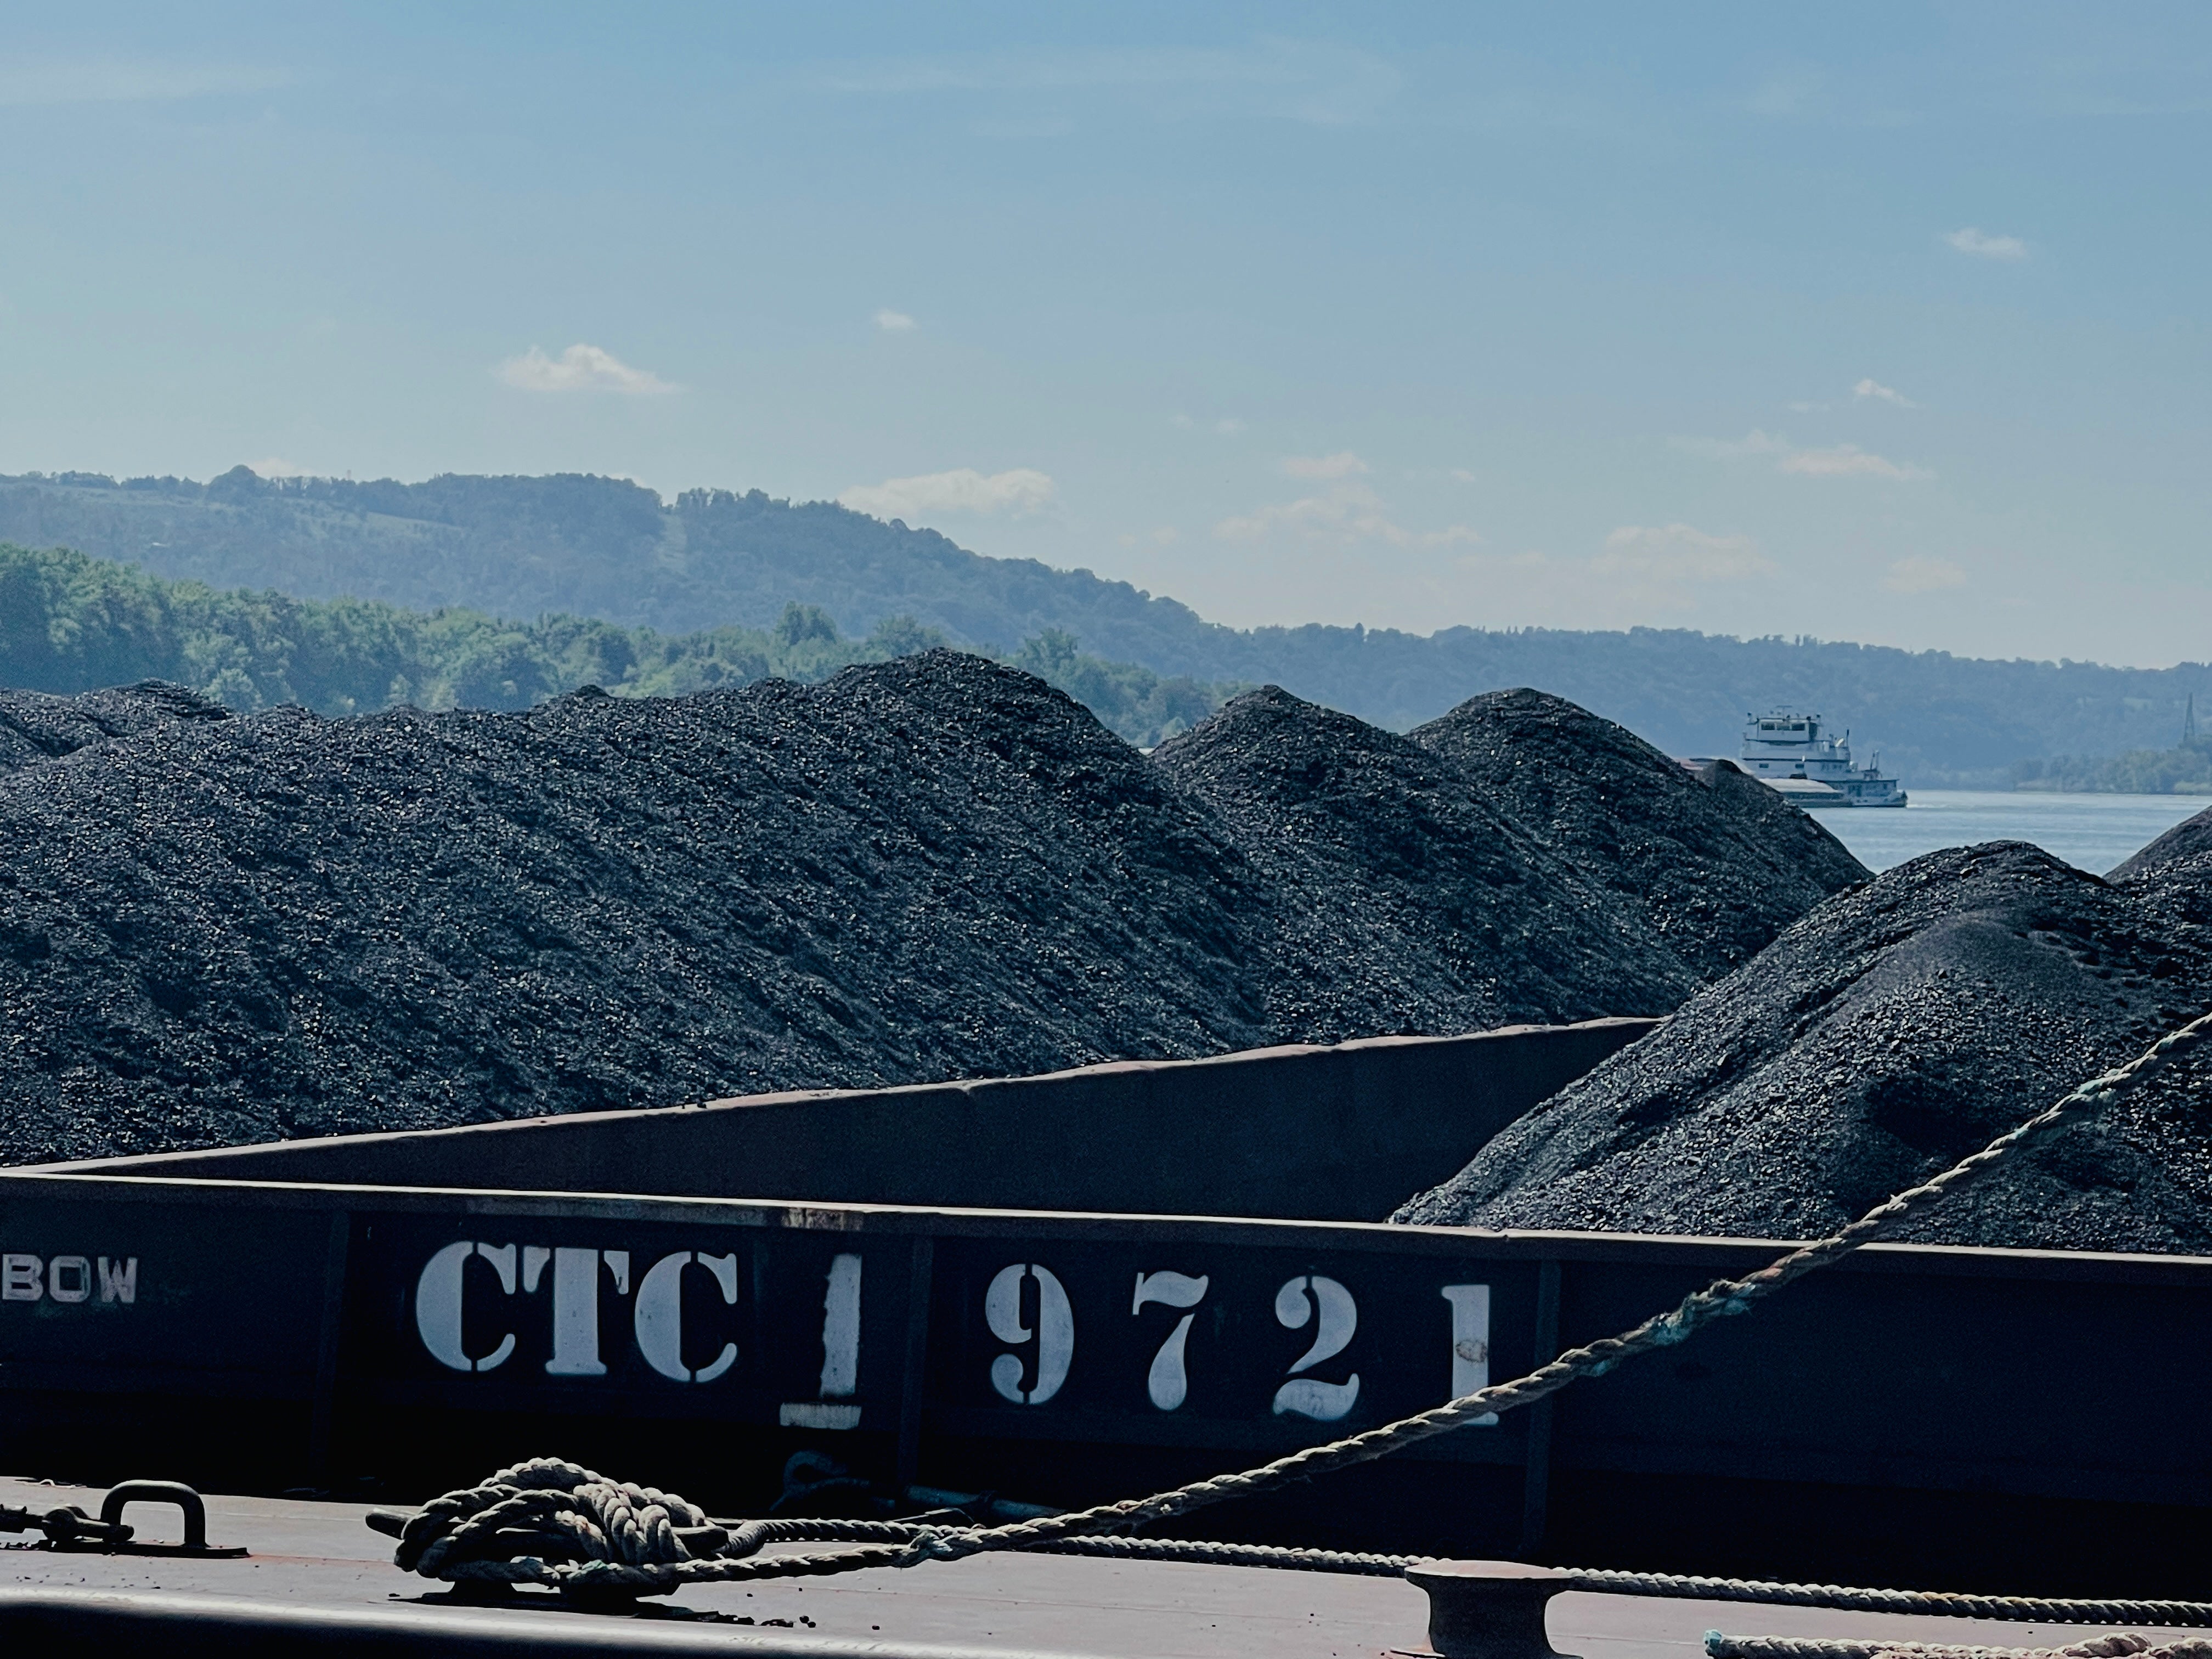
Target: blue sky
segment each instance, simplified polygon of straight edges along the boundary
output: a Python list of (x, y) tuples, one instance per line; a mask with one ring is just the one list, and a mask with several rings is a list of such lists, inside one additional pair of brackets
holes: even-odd
[(971, 548), (1121, 576), (1236, 624), (1678, 626), (2148, 664), (2212, 658), (2212, 11), (2200, 6), (1451, 6), (428, 7), (7, 7), (0, 94), (0, 469), (211, 475), (233, 465), (356, 476), (581, 470), (848, 502), (942, 529)]

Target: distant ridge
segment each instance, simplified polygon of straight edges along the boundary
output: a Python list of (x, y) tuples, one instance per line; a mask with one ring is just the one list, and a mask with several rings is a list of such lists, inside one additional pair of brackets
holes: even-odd
[[(212, 718), (296, 706), (331, 718), (372, 714), (390, 708), (526, 710), (565, 693), (591, 690), (627, 698), (664, 697), (773, 679), (815, 684), (854, 664), (891, 660), (946, 645), (941, 633), (902, 617), (886, 619), (863, 638), (844, 637), (823, 608), (790, 603), (771, 629), (728, 626), (679, 635), (552, 612), (520, 623), (453, 605), (422, 611), (356, 597), (320, 600), (152, 575), (138, 567), (63, 548), (30, 550), (0, 541), (0, 771), (20, 755), (64, 753), (146, 717), (175, 718), (166, 701), (180, 696)], [(1075, 698), (1127, 743), (1146, 748), (1205, 718), (1238, 687), (1207, 685), (1082, 653), (1065, 631), (1044, 629), (1006, 659)]]
[(1680, 630), (1589, 631), (1451, 628), (1427, 636), (1324, 624), (1240, 630), (1208, 622), (1181, 603), (1083, 571), (973, 554), (936, 532), (873, 520), (830, 502), (790, 504), (757, 491), (688, 490), (672, 503), (626, 480), (578, 475), (507, 478), (446, 475), (423, 482), (263, 479), (242, 466), (204, 484), (170, 477), (118, 481), (87, 472), (0, 477), (0, 541), (64, 547), (220, 587), (265, 587), (307, 599), (354, 596), (417, 609), (453, 605), (518, 619), (556, 611), (678, 634), (732, 625), (765, 629), (793, 603), (821, 606), (850, 637), (904, 617), (954, 642), (1003, 653), (1049, 629), (1073, 635), (1086, 653), (1206, 682), (1269, 683), (1382, 726), (1407, 729), (1484, 690), (1533, 684), (1620, 723), (1672, 754), (1729, 752), (1745, 710), (1784, 702), (1819, 709), (1910, 783), (2005, 786), (2017, 764), (2051, 756), (2099, 757), (2172, 745), (2191, 695), (2212, 695), (2212, 670), (2194, 662), (2163, 671), (1978, 659), (1806, 640), (1735, 640)]
[(848, 635), (863, 635), (890, 617), (907, 617), (963, 644), (1002, 650), (1054, 626), (1079, 633), (1088, 649), (1131, 661), (1195, 659), (1238, 637), (1176, 603), (1081, 572), (1056, 571), (1036, 561), (984, 558), (933, 532), (878, 520), (830, 502), (792, 504), (757, 492), (692, 489), (665, 507), (653, 491), (624, 479), (575, 475), (495, 477), (445, 475), (416, 484), (313, 478), (264, 480), (241, 465), (205, 484), (170, 477), (114, 481), (96, 474), (0, 478), (0, 542), (62, 546), (218, 587), (270, 588), (304, 599), (362, 598), (421, 610), (451, 605), (518, 619), (556, 611), (680, 635), (728, 625), (769, 628), (791, 602), (821, 605)]

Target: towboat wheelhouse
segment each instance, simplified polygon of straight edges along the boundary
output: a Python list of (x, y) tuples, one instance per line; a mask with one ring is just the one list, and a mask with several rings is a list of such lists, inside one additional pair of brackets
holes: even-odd
[(1820, 715), (1776, 711), (1764, 715), (1747, 715), (1739, 761), (1743, 770), (1773, 787), (1802, 806), (1905, 806), (1908, 799), (1896, 780), (1881, 774), (1878, 762), (1863, 768), (1853, 766), (1848, 732), (1841, 738), (1823, 734)]

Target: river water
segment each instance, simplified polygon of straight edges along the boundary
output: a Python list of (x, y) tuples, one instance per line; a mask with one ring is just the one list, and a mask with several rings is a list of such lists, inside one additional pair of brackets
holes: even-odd
[(1905, 809), (1828, 809), (1814, 814), (1863, 864), (1878, 872), (1935, 849), (1995, 840), (2025, 840), (2081, 868), (2102, 875), (2166, 830), (2212, 805), (2200, 796), (1947, 791), (1912, 787)]

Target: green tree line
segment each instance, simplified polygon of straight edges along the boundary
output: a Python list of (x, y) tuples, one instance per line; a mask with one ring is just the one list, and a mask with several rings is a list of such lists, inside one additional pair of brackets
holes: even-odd
[[(858, 646), (902, 617), (983, 654), (1017, 654), (1054, 629), (1078, 636), (1102, 662), (1139, 665), (1162, 678), (1145, 684), (1101, 670), (1127, 703), (1116, 729), (1146, 729), (1162, 683), (1267, 683), (1401, 731), (1487, 689), (1532, 684), (1570, 699), (1678, 755), (1732, 753), (1746, 713), (1784, 707), (1822, 714), (1912, 787), (2004, 787), (2018, 763), (2051, 756), (2116, 757), (2172, 742), (2189, 698), (2212, 699), (2212, 664), (2136, 669), (2069, 661), (1986, 660), (1804, 638), (1733, 639), (1679, 629), (1580, 630), (1452, 626), (1429, 635), (1319, 623), (1235, 629), (1206, 621), (1177, 601), (1085, 571), (972, 553), (934, 531), (867, 517), (832, 502), (781, 501), (757, 490), (690, 489), (669, 501), (629, 480), (576, 475), (529, 477), (446, 475), (424, 480), (263, 479), (242, 466), (208, 481), (74, 473), (0, 477), (0, 542), (72, 548), (167, 579), (336, 602), (344, 594), (428, 614), (459, 606), (483, 619), (563, 615), (682, 640), (727, 637), (732, 651), (759, 651), (790, 603), (821, 606)], [(1467, 621), (1480, 620), (1484, 595), (1469, 591)], [(484, 687), (507, 684), (492, 652)]]
[[(0, 684), (64, 695), (152, 678), (185, 684), (243, 714), (290, 702), (335, 717), (399, 706), (520, 709), (587, 684), (628, 696), (674, 696), (777, 677), (812, 683), (854, 663), (878, 661), (946, 644), (942, 633), (901, 616), (881, 620), (863, 637), (846, 638), (823, 608), (792, 603), (769, 628), (730, 626), (677, 635), (554, 613), (522, 623), (454, 606), (421, 611), (359, 599), (305, 600), (274, 591), (220, 589), (61, 549), (36, 550), (0, 543)], [(1084, 653), (1070, 633), (1046, 628), (1006, 658), (1082, 702), (1123, 738), (1146, 747), (1203, 719), (1235, 690)]]
[(2194, 739), (2168, 750), (2140, 750), (2110, 757), (2061, 757), (2021, 763), (2014, 769), (2014, 787), (2030, 792), (2212, 794), (2212, 743)]

